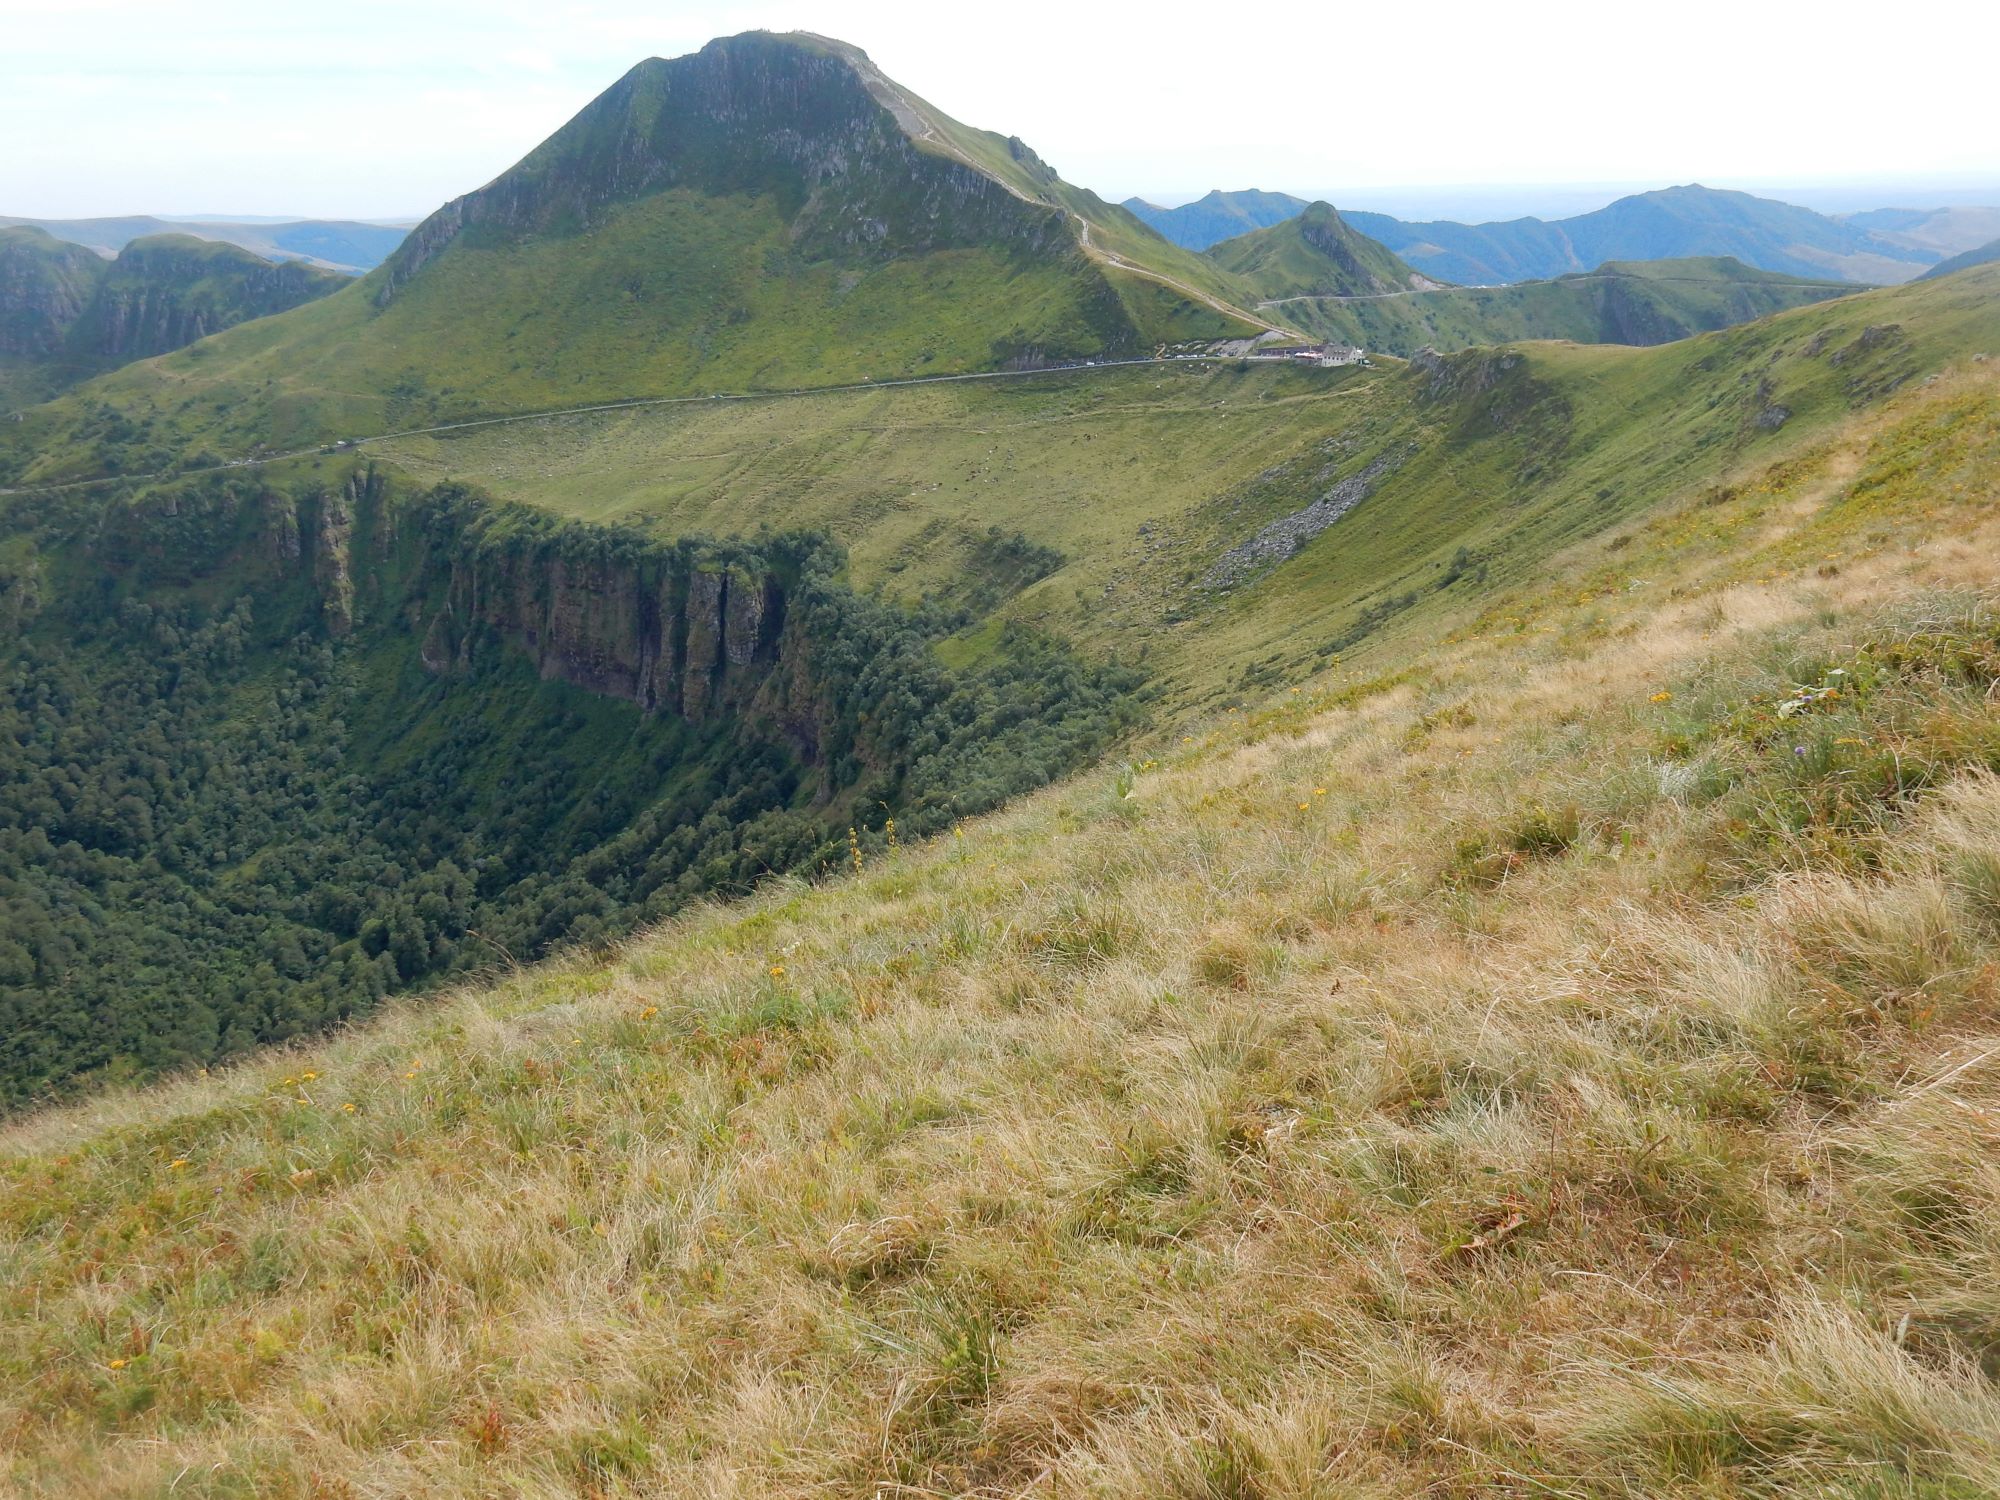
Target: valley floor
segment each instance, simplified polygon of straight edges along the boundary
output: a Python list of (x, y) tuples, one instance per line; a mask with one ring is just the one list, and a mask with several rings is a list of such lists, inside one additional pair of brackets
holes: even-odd
[(532, 969), (240, 1069), (41, 1114), (0, 1134), (0, 1484), (21, 1495), (1225, 1496), (1803, 1494), (1962, 1497), (2000, 1489), (2000, 918), (2000, 380), (1982, 363), (1908, 390), (1808, 453), (1623, 524), (1417, 650), (1353, 660), (956, 831), (818, 887), (781, 882), (745, 904), (699, 910), (618, 953)]

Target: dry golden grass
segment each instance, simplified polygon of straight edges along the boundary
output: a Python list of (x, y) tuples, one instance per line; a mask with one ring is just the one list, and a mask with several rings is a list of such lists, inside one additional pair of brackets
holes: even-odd
[(1988, 771), (1992, 704), (1917, 662), (1854, 721), (1939, 774), (1838, 839), (1756, 835), (1759, 808), (1795, 806), (1787, 761), (1730, 736), (1728, 713), (1785, 682), (1774, 660), (1848, 658), (1860, 643), (1996, 637), (1967, 595), (2000, 584), (1999, 447), (1969, 448), (1971, 490), (1862, 490), (1912, 428), (1964, 393), (1942, 388), (1729, 505), (1687, 504), (1562, 561), (1542, 595), (1512, 599), (1384, 679), (1343, 676), (1157, 745), (1123, 797), (1108, 767), (845, 879), (695, 912), (611, 957), (548, 965), (226, 1073), (35, 1116), (0, 1134), (0, 1475), (20, 1495), (1219, 1496), (1810, 1494), (1959, 1497), (2000, 1490), (2000, 781)]

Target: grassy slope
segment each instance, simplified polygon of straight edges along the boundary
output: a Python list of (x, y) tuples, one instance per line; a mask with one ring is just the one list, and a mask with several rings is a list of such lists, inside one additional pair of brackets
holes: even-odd
[[(1075, 261), (1035, 264), (987, 250), (958, 250), (890, 261), (869, 269), (799, 262), (789, 254), (784, 219), (767, 200), (662, 194), (616, 210), (588, 239), (594, 275), (575, 276), (576, 243), (559, 239), (509, 251), (465, 245), (438, 261), (385, 311), (372, 305), (372, 283), (111, 376), (74, 401), (29, 414), (19, 448), (39, 455), (31, 477), (90, 472), (90, 453), (75, 441), (84, 405), (101, 402), (155, 421), (165, 452), (244, 452), (259, 444), (279, 448), (469, 416), (642, 396), (797, 387), (995, 368), (1027, 350), (1044, 359), (1078, 359), (1112, 352), (1135, 325), (1152, 341), (1221, 336), (1244, 331), (1201, 305), (1144, 281)], [(1102, 290), (1107, 278), (1122, 316), (1107, 319)]]
[(832, 265), (796, 265), (786, 253), (785, 220), (767, 200), (663, 194), (620, 208), (588, 238), (593, 275), (575, 275), (576, 242), (557, 238), (517, 248), (459, 247), (430, 267), (386, 309), (377, 309), (367, 281), (321, 303), (118, 375), (92, 388), (91, 398), (160, 414), (165, 424), (232, 452), (260, 441), (279, 446), (475, 414), (643, 395), (833, 383), (894, 374), (990, 368), (1000, 340), (1041, 343), (1053, 328), (1073, 328), (1074, 347), (1051, 351), (1070, 357), (1102, 352), (1107, 332), (1091, 328), (1089, 277), (1073, 266), (1019, 264), (1004, 256), (969, 249), (891, 262), (865, 273)]
[[(28, 480), (102, 473), (105, 456), (86, 429), (107, 405), (146, 429), (125, 469), (147, 469), (201, 452), (238, 455), (259, 444), (281, 448), (475, 415), (649, 395), (795, 387), (1152, 351), (1159, 343), (1240, 336), (1259, 327), (1228, 309), (1228, 278), (994, 136), (953, 122), (883, 81), (854, 49), (813, 37), (754, 34), (717, 43), (696, 57), (641, 64), (495, 183), (433, 215), (398, 256), (351, 290), (290, 318), (122, 373), (0, 435), (0, 459)], [(1128, 261), (1119, 267), (1084, 252), (1078, 219), (1058, 220), (1049, 206), (1087, 221), (1092, 251)], [(877, 240), (838, 229), (852, 218), (873, 226)], [(837, 63), (875, 82), (873, 102)]]
[[(857, 876), (690, 916), (614, 957), (540, 968), (291, 1056), (23, 1122), (0, 1138), (0, 1444), (23, 1493), (836, 1495), (1985, 1494), (2000, 1486), (2000, 1398), (1977, 1367), (2000, 1346), (2000, 1197), (1989, 1164), (2000, 1143), (2000, 784), (1965, 768), (2000, 761), (1990, 704), (2000, 626), (1962, 601), (2000, 585), (2000, 380), (1969, 361), (1767, 453), (1692, 452), (1659, 505), (1247, 714), (1226, 714), (928, 847), (869, 855)], [(1772, 707), (1800, 682), (1850, 689), (1791, 720)], [(1698, 341), (1648, 376), (1684, 386), (1717, 341)], [(1628, 355), (1589, 351), (1607, 384)]]
[(1071, 185), (1029, 151), (1017, 151), (1008, 138), (959, 123), (905, 90), (897, 91), (933, 131), (939, 143), (961, 159), (971, 161), (1024, 196), (1051, 203), (1089, 222), (1093, 245), (1236, 306), (1246, 306), (1250, 290), (1206, 257), (1172, 243), (1121, 205), (1107, 202), (1090, 190)]
[[(1498, 579), (1538, 569), (1552, 550), (1609, 525), (1704, 475), (1768, 459), (1944, 361), (2000, 346), (2000, 272), (1834, 301), (1656, 350), (1530, 345), (1484, 397), (1425, 396), (1425, 380), (1396, 366), (1332, 372), (1163, 366), (1019, 382), (821, 396), (807, 400), (613, 414), (382, 445), (381, 456), (423, 478), (466, 477), (504, 496), (592, 518), (641, 517), (677, 534), (800, 521), (826, 528), (852, 549), (856, 581), (909, 595), (949, 591), (968, 535), (998, 523), (1071, 560), (1007, 607), (1094, 649), (1144, 661), (1172, 694), (1203, 700), (1234, 690), (1246, 671), (1266, 681), (1309, 674), (1367, 610), (1416, 592), (1427, 610), (1465, 600), (1473, 582), (1444, 583), (1460, 547), (1478, 555)], [(1254, 586), (1218, 596), (1191, 587), (1215, 557), (1391, 449), (1410, 454), (1365, 505)], [(1791, 414), (1776, 430), (1756, 425), (1775, 406)], [(1862, 345), (1867, 327), (1897, 329)]]
[(2000, 260), (2000, 239), (1986, 245), (1969, 250), (1940, 263), (1924, 273), (1925, 279), (1936, 279), (1979, 266), (1990, 264)]
[(1456, 288), (1367, 301), (1315, 300), (1287, 301), (1280, 310), (1303, 329), (1371, 349), (1405, 356), (1425, 346), (1448, 350), (1521, 339), (1562, 339), (1585, 343), (1655, 344), (1730, 326), (1787, 309), (1854, 293), (1850, 283), (1801, 281), (1787, 274), (1757, 271), (1731, 259), (1701, 259), (1607, 264), (1596, 272), (1493, 288)]

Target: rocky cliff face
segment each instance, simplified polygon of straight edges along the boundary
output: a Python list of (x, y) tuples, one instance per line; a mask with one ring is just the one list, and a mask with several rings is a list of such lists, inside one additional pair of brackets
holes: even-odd
[[(461, 501), (402, 513), (379, 507), (370, 528), (395, 527), (420, 533), (410, 575), (380, 598), (419, 638), (422, 665), (435, 676), (467, 673), (494, 651), (519, 652), (546, 678), (699, 724), (739, 716), (778, 734), (806, 764), (817, 764), (827, 706), (811, 661), (813, 644), (792, 614), (786, 562), (750, 547), (638, 543), (584, 527), (553, 527), (532, 538), (495, 542), (492, 529), (504, 513), (491, 506)], [(351, 622), (354, 596), (386, 586), (364, 578), (348, 596)], [(349, 549), (363, 528), (356, 526), (340, 539)]]
[(1329, 212), (1322, 217), (1310, 213), (1300, 217), (1300, 235), (1304, 244), (1330, 262), (1336, 270), (1340, 287), (1355, 289), (1345, 294), (1379, 294), (1408, 289), (1369, 266), (1352, 242), (1353, 234), (1333, 213)]
[(238, 247), (172, 234), (133, 240), (112, 263), (88, 250), (58, 241), (38, 229), (0, 229), (0, 353), (74, 362), (88, 372), (170, 351), (246, 320), (288, 310), (348, 285), (348, 278), (293, 262), (274, 264)]
[(62, 354), (68, 333), (84, 313), (107, 271), (107, 263), (86, 248), (61, 242), (37, 228), (0, 228), (0, 355), (47, 357)]
[[(464, 234), (564, 233), (586, 229), (612, 205), (676, 187), (711, 194), (774, 195), (792, 218), (794, 239), (811, 255), (863, 258), (996, 243), (1045, 254), (1077, 252), (1065, 215), (1059, 209), (1022, 200), (993, 178), (950, 156), (917, 146), (928, 126), (857, 51), (816, 38), (755, 33), (716, 41), (691, 56), (642, 62), (522, 162), (488, 186), (454, 201), (420, 224), (378, 274), (376, 301), (385, 305), (432, 260)], [(1014, 159), (1033, 158), (1023, 145)]]
[(348, 279), (295, 262), (274, 264), (238, 247), (166, 234), (132, 241), (114, 262), (78, 322), (71, 342), (80, 355), (125, 360), (144, 358), (177, 349), (235, 324), (291, 309), (345, 286)]

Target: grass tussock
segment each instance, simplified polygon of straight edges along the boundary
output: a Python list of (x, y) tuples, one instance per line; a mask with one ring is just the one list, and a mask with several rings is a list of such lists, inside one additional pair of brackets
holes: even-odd
[(1847, 550), (1838, 590), (1783, 561), (1844, 531), (1849, 488), (1763, 516), (1757, 545), (1666, 530), (1619, 551), (1620, 566), (1672, 567), (1675, 595), (1588, 588), (1601, 548), (1394, 672), (1340, 671), (926, 844), (872, 857), (853, 876), (696, 911), (618, 953), (528, 970), (305, 1049), (16, 1122), (0, 1140), (0, 1475), (20, 1495), (1374, 1496), (1981, 1495), (2000, 1481), (2000, 758), (1994, 739), (1994, 452), (1981, 448), (1932, 541)]

